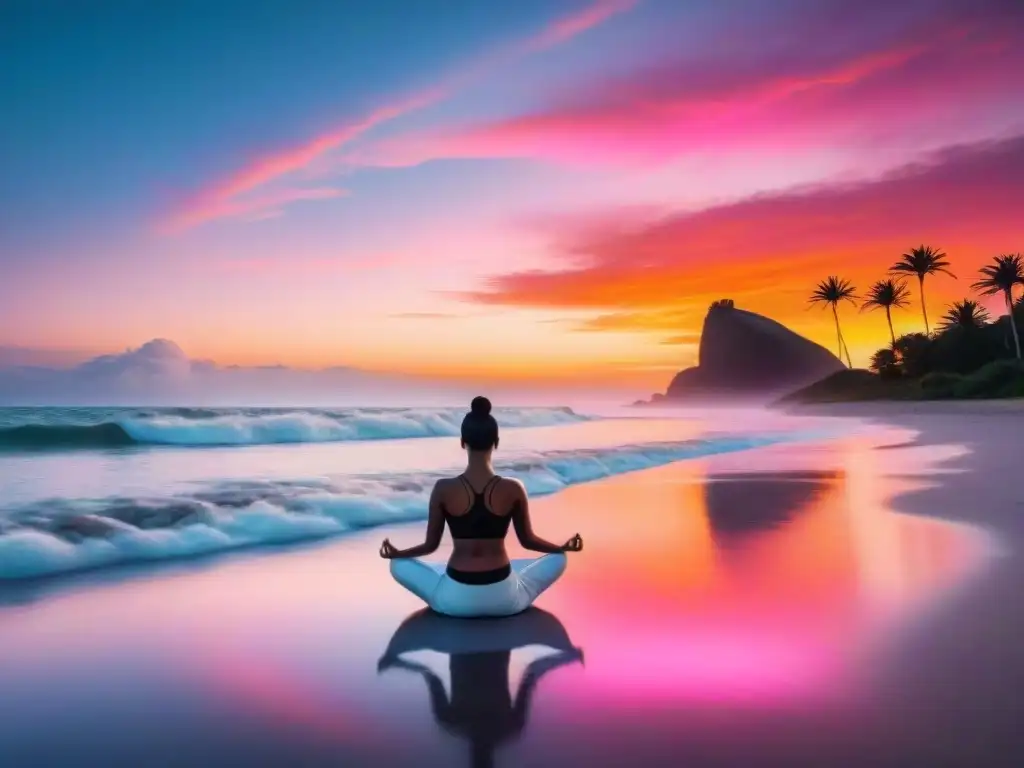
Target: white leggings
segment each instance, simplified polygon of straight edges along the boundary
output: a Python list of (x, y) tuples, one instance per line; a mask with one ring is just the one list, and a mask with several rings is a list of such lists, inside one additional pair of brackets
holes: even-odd
[(480, 585), (463, 584), (450, 578), (443, 563), (426, 563), (420, 560), (408, 558), (391, 560), (390, 569), (396, 581), (425, 602), (434, 611), (446, 615), (460, 617), (509, 616), (525, 611), (536, 598), (554, 583), (566, 569), (567, 559), (565, 553), (553, 553), (538, 558), (511, 560), (511, 574), (499, 583)]

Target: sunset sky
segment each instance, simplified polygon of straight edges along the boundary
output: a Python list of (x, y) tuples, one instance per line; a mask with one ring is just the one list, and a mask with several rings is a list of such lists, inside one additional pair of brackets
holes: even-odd
[[(834, 272), (864, 290), (903, 252), (922, 242), (945, 250), (959, 279), (938, 276), (927, 284), (930, 314), (969, 294), (978, 266), (996, 253), (1024, 251), (1024, 4), (1018, 0), (374, 0), (171, 2), (12, 0), (0, 8), (0, 344), (75, 359), (171, 338), (191, 357), (238, 365), (346, 366), (452, 377), (577, 380), (604, 377), (653, 391), (696, 357), (696, 340), (708, 303), (726, 296), (832, 348), (834, 334), (830, 313), (806, 305), (814, 283)], [(848, 307), (841, 316), (855, 364), (887, 339), (884, 315)], [(897, 332), (922, 329), (915, 284), (912, 307), (894, 316)]]

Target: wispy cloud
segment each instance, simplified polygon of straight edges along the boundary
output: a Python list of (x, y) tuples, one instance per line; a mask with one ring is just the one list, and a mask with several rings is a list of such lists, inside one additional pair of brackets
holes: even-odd
[(639, 0), (603, 0), (593, 3), (579, 12), (558, 19), (548, 25), (533, 37), (525, 41), (522, 46), (523, 51), (540, 50), (556, 45), (571, 39), (602, 23), (617, 14), (627, 11), (636, 6)]
[(665, 338), (660, 341), (664, 345), (690, 346), (699, 344), (700, 338), (700, 334), (696, 333), (685, 333), (687, 334), (676, 335)]
[[(726, 57), (716, 53), (672, 55), (619, 78), (578, 83), (570, 92), (550, 94), (546, 104), (530, 112), (492, 122), (392, 138), (361, 149), (354, 161), (368, 165), (407, 166), (444, 158), (534, 158), (565, 162), (642, 165), (713, 150), (766, 151), (878, 142), (876, 137), (912, 134), (944, 142), (959, 140), (957, 132), (971, 129), (971, 108), (995, 102), (1004, 105), (1004, 120), (1015, 119), (1005, 110), (1006, 96), (1024, 88), (1024, 12), (992, 0), (949, 3), (941, 8), (912, 2), (909, 23), (895, 24), (891, 6), (877, 5), (854, 14), (855, 23), (850, 23), (853, 0), (826, 0), (799, 16), (780, 14), (774, 35), (754, 27), (735, 32)], [(834, 31), (842, 25), (844, 37), (838, 42)], [(779, 47), (777, 37), (784, 36), (788, 44)]]
[(425, 312), (406, 312), (394, 313), (388, 316), (397, 319), (422, 320), (458, 319), (466, 316), (463, 314), (444, 312)]
[(387, 102), (365, 116), (314, 138), (304, 144), (261, 157), (226, 179), (215, 183), (200, 192), (162, 223), (161, 229), (166, 232), (180, 232), (216, 219), (256, 213), (264, 209), (275, 209), (288, 202), (299, 200), (322, 199), (324, 195), (297, 196), (278, 202), (260, 197), (245, 201), (244, 196), (275, 181), (308, 167), (325, 155), (382, 124), (445, 100), (457, 91), (480, 79), (496, 67), (532, 53), (558, 45), (571, 39), (614, 16), (635, 6), (640, 0), (596, 0), (582, 10), (551, 22), (534, 35), (498, 50), (429, 88), (408, 97)]
[(217, 271), (235, 274), (262, 275), (335, 274), (350, 274), (376, 271), (392, 267), (401, 262), (401, 257), (397, 254), (384, 253), (359, 257), (341, 256), (334, 258), (246, 258), (232, 259), (215, 262), (214, 267)]
[(278, 217), (287, 205), (295, 202), (333, 199), (346, 195), (346, 190), (327, 187), (308, 188), (284, 189), (251, 196), (218, 193), (210, 195), (201, 207), (185, 209), (161, 224), (161, 232), (168, 234), (188, 229), (209, 220), (219, 218), (236, 218), (254, 221)]

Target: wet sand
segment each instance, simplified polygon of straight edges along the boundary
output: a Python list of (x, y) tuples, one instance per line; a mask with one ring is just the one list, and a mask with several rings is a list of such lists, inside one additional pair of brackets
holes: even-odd
[(970, 766), (1019, 764), (1024, 746), (1018, 690), (1024, 671), (1018, 604), (1024, 573), (1015, 555), (1022, 536), (1019, 467), (1021, 418), (970, 415), (906, 417), (898, 428), (815, 444), (780, 446), (692, 461), (579, 486), (533, 504), (540, 533), (557, 540), (581, 531), (587, 546), (530, 615), (457, 627), (418, 612), (419, 602), (392, 582), (375, 549), (385, 535), (403, 547), (419, 540), (421, 525), (380, 529), (313, 547), (229, 557), (134, 576), (98, 575), (5, 591), (0, 623), (0, 765), (361, 765)]

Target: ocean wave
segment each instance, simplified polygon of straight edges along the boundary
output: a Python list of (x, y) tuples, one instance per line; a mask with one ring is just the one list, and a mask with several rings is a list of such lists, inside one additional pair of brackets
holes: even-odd
[[(430, 490), (439, 473), (411, 473), (407, 474), (350, 476), (339, 480), (243, 480), (203, 485), (186, 494), (156, 498), (61, 499), (34, 503), (0, 512), (0, 581), (34, 578), (130, 562), (168, 560), (261, 545), (271, 545), (326, 537), (366, 528), (425, 519)], [(537, 453), (498, 467), (501, 474), (522, 480), (533, 497), (554, 493), (572, 485), (697, 457), (744, 450), (800, 438), (796, 434), (775, 434), (624, 446), (613, 448)]]
[[(115, 448), (137, 445), (165, 445), (192, 447), (359, 441), (458, 435), (465, 409), (438, 408), (269, 409), (173, 409), (149, 410), (109, 409), (25, 409), (24, 413), (8, 414), (0, 423), (0, 452)], [(516, 408), (498, 409), (495, 414), (502, 426), (512, 428), (566, 425), (591, 418), (563, 408)]]

